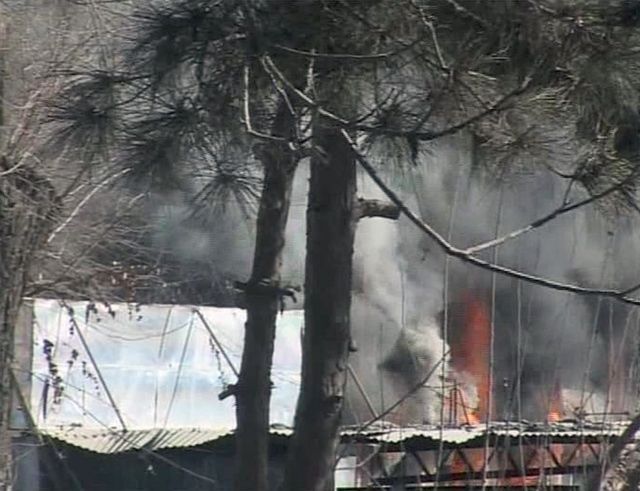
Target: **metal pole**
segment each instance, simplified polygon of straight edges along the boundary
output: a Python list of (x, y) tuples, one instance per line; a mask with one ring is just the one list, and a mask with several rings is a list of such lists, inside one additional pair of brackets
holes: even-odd
[(216, 345), (219, 350), (234, 374), (238, 379), (239, 373), (237, 369), (236, 369), (228, 355), (211, 328), (202, 314), (198, 309), (193, 309), (193, 312), (198, 315), (203, 324), (208, 332), (211, 338)]
[(78, 324), (75, 319), (72, 313), (68, 311), (70, 319), (74, 326), (81, 342), (92, 364), (109, 400), (120, 423), (124, 431), (128, 431), (126, 425), (118, 407), (110, 391), (95, 359)]

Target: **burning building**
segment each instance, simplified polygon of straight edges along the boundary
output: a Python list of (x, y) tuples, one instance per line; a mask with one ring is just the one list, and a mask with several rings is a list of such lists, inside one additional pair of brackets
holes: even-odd
[[(425, 483), (466, 476), (465, 483), (487, 482), (489, 476), (502, 486), (573, 483), (601, 458), (601, 445), (618, 435), (637, 398), (636, 376), (640, 318), (635, 310), (601, 297), (570, 294), (481, 270), (446, 256), (408, 222), (376, 222), (362, 223), (358, 232), (353, 328), (358, 351), (352, 358), (353, 370), (361, 381), (350, 388), (347, 421), (359, 428), (368, 421), (384, 422), (383, 439), (374, 441), (382, 455), (368, 482), (376, 476), (384, 482), (409, 482), (419, 476)], [(555, 209), (567, 189), (558, 179), (544, 175), (515, 175), (502, 183), (483, 178), (483, 171), (474, 168), (470, 143), (462, 136), (434, 145), (433, 155), (412, 171), (404, 200), (444, 237), (461, 249), (477, 246), (524, 227)], [(479, 257), (523, 272), (564, 283), (614, 288), (633, 283), (640, 266), (629, 244), (639, 238), (628, 218), (604, 218), (598, 209), (584, 208), (496, 246), (479, 247)], [(396, 455), (402, 447), (416, 454), (407, 460)], [(363, 182), (363, 194), (376, 196), (375, 188)], [(545, 474), (573, 476), (567, 478), (542, 478)]]

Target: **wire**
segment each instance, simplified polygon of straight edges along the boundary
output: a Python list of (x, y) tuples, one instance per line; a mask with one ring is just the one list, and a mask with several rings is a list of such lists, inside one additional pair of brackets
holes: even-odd
[[(490, 443), (490, 425), (493, 414), (493, 394), (494, 384), (495, 354), (495, 325), (497, 294), (497, 273), (493, 272), (491, 276), (491, 308), (490, 331), (489, 349), (488, 370), (488, 387), (486, 396), (487, 398), (487, 413), (485, 416), (485, 429), (486, 433), (483, 451), (483, 463), (482, 490), (485, 491), (487, 484), (487, 475), (490, 457), (489, 453)], [(504, 198), (504, 181), (500, 187), (500, 189), (494, 234), (495, 237), (499, 237), (502, 223)], [(498, 263), (500, 246), (497, 245), (493, 251), (493, 262)]]
[(170, 400), (165, 417), (164, 426), (166, 428), (175, 399), (177, 392), (180, 379), (182, 372), (191, 335), (193, 328), (193, 316), (191, 316), (189, 327), (185, 339), (181, 356), (179, 363), (175, 381)]
[[(447, 341), (449, 334), (448, 332), (450, 319), (449, 310), (450, 263), (451, 259), (450, 255), (445, 255), (443, 269), (443, 321), (442, 344), (441, 349), (444, 354), (448, 348)], [(435, 486), (436, 491), (438, 487), (440, 470), (443, 464), (442, 460), (444, 452), (444, 417), (445, 407), (444, 400), (446, 377), (447, 360), (445, 359), (441, 367), (441, 382), (442, 398), (440, 406), (440, 442), (438, 448), (436, 471)], [(451, 242), (453, 238), (455, 227), (456, 214), (458, 209), (460, 188), (463, 175), (463, 166), (459, 166), (455, 182), (453, 200), (448, 221), (447, 236), (447, 240)], [(418, 192), (417, 188), (414, 191), (418, 199)]]
[(129, 337), (110, 333), (103, 328), (97, 326), (97, 324), (90, 323), (88, 326), (89, 327), (96, 330), (101, 334), (107, 337), (124, 341), (129, 341), (133, 342), (142, 341), (158, 338), (161, 338), (168, 334), (172, 334), (177, 332), (189, 326), (190, 321), (186, 321), (180, 325), (168, 330), (161, 333), (156, 333), (143, 336), (135, 337)]
[[(20, 385), (16, 376), (13, 368), (9, 368), (9, 375), (11, 380), (11, 384), (14, 388), (20, 404), (26, 413), (28, 426), (34, 431), (37, 431), (37, 429), (30, 406), (26, 400), (20, 388)], [(77, 476), (65, 460), (61, 458), (61, 454), (53, 441), (48, 438), (48, 443), (52, 446), (56, 456), (61, 463), (63, 467), (69, 475), (75, 488), (79, 491), (84, 491)], [(43, 444), (45, 444), (45, 439), (38, 433), (38, 440)]]
[[(126, 436), (126, 433), (117, 431), (102, 421), (90, 411), (84, 410), (85, 414), (89, 415), (92, 419), (112, 435), (115, 436), (124, 442), (131, 444), (133, 449), (143, 452), (191, 476), (212, 484), (219, 485), (219, 482), (209, 477), (187, 468), (173, 460), (160, 454), (156, 451), (143, 447), (137, 447), (137, 441)], [(64, 397), (81, 409), (83, 409), (81, 405), (74, 399), (67, 394), (63, 394)]]

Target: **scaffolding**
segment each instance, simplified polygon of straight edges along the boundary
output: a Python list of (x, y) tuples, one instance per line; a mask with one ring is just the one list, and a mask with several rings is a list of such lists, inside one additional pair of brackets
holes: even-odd
[(489, 487), (500, 489), (558, 489), (577, 488), (594, 474), (603, 469), (610, 447), (623, 432), (629, 421), (604, 422), (565, 421), (555, 423), (495, 422), (488, 425), (460, 426), (456, 428), (435, 426), (381, 427), (361, 432), (354, 430), (343, 434), (342, 460), (338, 467), (342, 474), (337, 489), (341, 491), (351, 491), (367, 489), (476, 489)]

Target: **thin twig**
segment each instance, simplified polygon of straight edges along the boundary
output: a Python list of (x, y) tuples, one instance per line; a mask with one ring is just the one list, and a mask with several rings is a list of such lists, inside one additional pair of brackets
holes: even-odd
[(323, 59), (337, 59), (356, 60), (367, 61), (384, 59), (399, 53), (397, 52), (391, 52), (368, 54), (363, 55), (343, 53), (344, 54), (334, 53), (336, 54), (328, 53), (319, 53), (312, 51), (307, 51), (296, 49), (278, 44), (272, 46), (279, 50), (281, 50), (293, 54), (300, 55), (308, 58)]
[(447, 254), (480, 268), (548, 288), (577, 294), (612, 298), (624, 303), (635, 305), (640, 305), (640, 299), (627, 296), (628, 289), (621, 290), (590, 288), (554, 280), (526, 273), (481, 259), (469, 253), (465, 250), (456, 247), (450, 243), (431, 226), (423, 221), (400, 199), (396, 193), (387, 186), (370, 163), (358, 150), (352, 138), (346, 130), (341, 130), (342, 135), (351, 147), (357, 161), (365, 171), (392, 202), (397, 205), (402, 213), (418, 228), (432, 239)]
[(50, 243), (56, 236), (59, 233), (74, 219), (89, 200), (100, 190), (111, 182), (123, 176), (132, 170), (128, 168), (106, 178), (98, 184), (79, 202), (70, 214), (48, 237), (46, 243)]
[(423, 378), (393, 404), (358, 428), (357, 432), (360, 433), (376, 422), (388, 415), (416, 392), (424, 387), (424, 386), (435, 372), (440, 365), (445, 361), (450, 351), (447, 351), (431, 368)]
[[(601, 296), (616, 299), (622, 302), (634, 305), (640, 305), (640, 298), (628, 297), (624, 290), (590, 288), (562, 282), (526, 273), (481, 259), (462, 249), (455, 247), (450, 243), (432, 227), (423, 221), (386, 185), (366, 158), (358, 150), (356, 145), (347, 130), (343, 128), (340, 132), (350, 145), (356, 159), (366, 172), (393, 203), (397, 205), (405, 216), (420, 229), (435, 241), (438, 246), (447, 254), (480, 268), (524, 281), (556, 290), (585, 295)], [(420, 140), (434, 139), (456, 133), (476, 121), (501, 108), (507, 100), (525, 91), (531, 84), (532, 78), (527, 76), (521, 85), (501, 98), (485, 110), (473, 116), (462, 122), (440, 131), (434, 132), (389, 132), (383, 129), (377, 129), (386, 134), (410, 136)], [(286, 78), (269, 57), (265, 56), (261, 61), (266, 71), (273, 74), (305, 103), (316, 109), (317, 113), (347, 128), (353, 128), (348, 121), (322, 108), (308, 96), (300, 91)]]
[[(636, 169), (621, 181), (601, 192), (590, 196), (580, 201), (567, 205), (562, 206), (550, 213), (534, 221), (526, 226), (503, 235), (500, 237), (468, 248), (463, 251), (469, 254), (475, 254), (502, 244), (540, 227), (558, 217), (562, 215), (587, 205), (607, 196), (621, 188), (637, 177), (640, 169)], [(622, 293), (630, 293), (630, 291), (625, 291)]]
[[(26, 160), (22, 159), (19, 162), (6, 170), (2, 172), (0, 172), (0, 177), (5, 177), (15, 172), (21, 168), (24, 164)], [(0, 160), (1, 163), (3, 161), (1, 160)]]
[(488, 22), (458, 3), (456, 0), (446, 0), (456, 11), (472, 19), (478, 24), (484, 28), (491, 30), (492, 26)]
[(244, 83), (244, 95), (243, 99), (244, 118), (244, 122), (247, 132), (251, 135), (258, 138), (271, 141), (276, 141), (281, 142), (286, 141), (284, 138), (278, 137), (257, 131), (253, 129), (251, 121), (250, 108), (250, 76), (249, 65), (245, 64), (243, 77)]
[(365, 402), (373, 418), (377, 418), (378, 416), (377, 412), (376, 412), (372, 402), (362, 384), (357, 374), (354, 370), (352, 366), (348, 363), (347, 369), (352, 378), (355, 383), (357, 388)]
[(433, 22), (428, 19), (426, 15), (422, 6), (416, 4), (415, 0), (410, 0), (411, 5), (416, 9), (423, 23), (429, 31), (433, 42), (435, 51), (441, 68), (448, 71), (450, 69), (444, 59), (443, 53), (438, 40), (436, 31)]
[(278, 68), (269, 56), (265, 56), (261, 60), (263, 66), (268, 73), (273, 75), (303, 102), (316, 109), (317, 113), (344, 128), (393, 137), (411, 138), (417, 141), (431, 141), (445, 136), (452, 135), (473, 124), (493, 113), (503, 109), (511, 99), (525, 92), (531, 85), (532, 77), (526, 77), (521, 84), (503, 96), (483, 110), (456, 124), (441, 130), (433, 131), (399, 130), (395, 130), (382, 127), (356, 124), (322, 108), (319, 104), (294, 86)]

